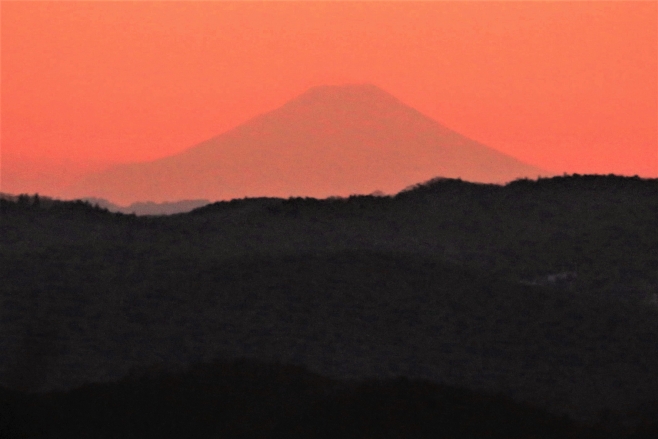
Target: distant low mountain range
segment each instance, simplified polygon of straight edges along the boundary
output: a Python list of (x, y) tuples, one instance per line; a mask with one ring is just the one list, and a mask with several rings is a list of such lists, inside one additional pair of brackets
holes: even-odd
[[(153, 203), (155, 202), (135, 202), (127, 206), (121, 206), (101, 198), (88, 197), (81, 200), (115, 213), (133, 214), (141, 216), (154, 215), (169, 215), (188, 212), (211, 203), (209, 200), (184, 200), (173, 202)], [(4, 193), (0, 193), (0, 199), (12, 201), (17, 201), (21, 195), (15, 195)], [(55, 200), (50, 197), (39, 196), (41, 203), (51, 203)], [(30, 204), (34, 201), (33, 195), (27, 195), (31, 197)]]
[(120, 206), (104, 199), (91, 197), (83, 200), (113, 212), (117, 212), (129, 214), (144, 215), (168, 215), (188, 212), (211, 203), (209, 200), (183, 200), (175, 202), (165, 202), (161, 203), (147, 202), (136, 202), (132, 203), (128, 206)]
[(504, 183), (520, 178), (536, 178), (550, 173), (503, 154), (447, 128), (403, 103), (376, 85), (315, 86), (276, 110), (258, 116), (239, 126), (176, 155), (149, 162), (118, 165), (106, 171), (85, 177), (64, 191), (64, 198), (98, 197), (125, 204), (146, 200), (161, 202), (185, 199), (225, 200), (248, 197), (279, 197), (302, 196), (318, 198), (371, 193), (378, 190), (391, 195), (410, 185), (436, 177), (457, 178), (473, 182)]

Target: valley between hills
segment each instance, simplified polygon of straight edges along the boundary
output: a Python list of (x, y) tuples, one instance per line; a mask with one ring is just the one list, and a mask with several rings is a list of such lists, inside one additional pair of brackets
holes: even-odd
[(0, 407), (5, 407), (0, 431), (22, 437), (184, 437), (543, 437), (652, 437), (658, 416), (658, 180), (608, 175), (573, 175), (495, 185), (443, 178), (431, 180), (390, 196), (355, 196), (325, 198), (246, 198), (214, 203), (174, 215), (140, 216), (112, 212), (84, 201), (59, 201), (31, 195), (0, 199)]

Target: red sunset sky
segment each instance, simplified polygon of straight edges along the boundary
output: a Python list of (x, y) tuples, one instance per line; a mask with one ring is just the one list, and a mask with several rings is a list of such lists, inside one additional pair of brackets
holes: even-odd
[(559, 173), (611, 173), (658, 178), (658, 1), (510, 2), (207, 2), (1, 1), (1, 188), (4, 193), (37, 192), (50, 196), (82, 174), (116, 163), (150, 160), (174, 154), (225, 131), (261, 113), (275, 109), (316, 84), (373, 83), (445, 126), (523, 161)]

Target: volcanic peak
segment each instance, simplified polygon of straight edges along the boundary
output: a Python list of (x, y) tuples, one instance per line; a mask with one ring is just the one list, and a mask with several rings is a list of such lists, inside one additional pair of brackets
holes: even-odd
[(387, 193), (396, 193), (406, 187), (437, 177), (458, 178), (475, 182), (502, 183), (522, 177), (535, 178), (544, 172), (459, 134), (416, 110), (372, 83), (313, 87), (277, 109), (260, 115), (235, 128), (190, 148), (176, 155), (141, 164), (122, 165), (80, 181), (70, 192), (74, 196), (106, 198), (122, 205), (145, 200), (159, 202), (193, 199), (224, 200), (237, 198), (266, 196), (275, 197), (305, 196), (319, 198), (371, 193), (375, 188)]

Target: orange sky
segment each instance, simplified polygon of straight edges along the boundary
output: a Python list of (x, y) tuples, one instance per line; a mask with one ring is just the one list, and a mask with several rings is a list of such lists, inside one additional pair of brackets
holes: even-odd
[(658, 177), (658, 2), (606, 1), (568, 2), (190, 2), (155, 2), (1, 1), (1, 93), (2, 191), (56, 194), (59, 187), (88, 170), (97, 170), (110, 163), (149, 160), (179, 152), (265, 111), (272, 110), (316, 84), (374, 83), (418, 110), (458, 132), (529, 163), (560, 173), (612, 173)]

